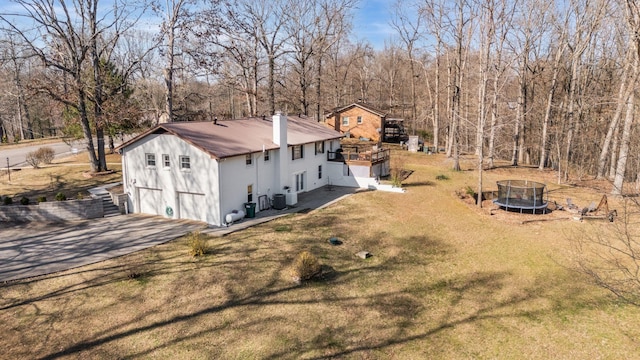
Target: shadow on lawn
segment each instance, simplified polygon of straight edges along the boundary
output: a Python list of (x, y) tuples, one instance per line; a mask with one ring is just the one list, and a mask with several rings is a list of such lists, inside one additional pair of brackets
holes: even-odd
[[(148, 321), (166, 311), (164, 306), (150, 308), (127, 321), (117, 323), (71, 345), (48, 346), (55, 351), (40, 359), (55, 359), (72, 355), (96, 355), (97, 348), (141, 334), (164, 329), (172, 336), (153, 337), (157, 342), (134, 353), (125, 354), (125, 359), (148, 356), (159, 350), (188, 341), (194, 341), (226, 329), (228, 322), (211, 323), (207, 317), (231, 309), (234, 331), (246, 331), (247, 335), (256, 329), (277, 332), (279, 324), (291, 321), (288, 317), (267, 314), (253, 318), (246, 316), (257, 307), (291, 306), (294, 313), (301, 306), (323, 305), (340, 312), (380, 314), (379, 319), (369, 324), (354, 323), (352, 328), (325, 323), (315, 336), (303, 341), (297, 337), (287, 350), (274, 349), (260, 357), (268, 359), (296, 359), (316, 354), (315, 359), (325, 359), (352, 355), (367, 357), (370, 351), (377, 351), (430, 338), (455, 327), (488, 319), (534, 317), (567, 308), (575, 308), (580, 295), (567, 289), (560, 291), (541, 278), (532, 288), (519, 289), (510, 296), (496, 297), (512, 280), (510, 273), (500, 272), (470, 273), (448, 278), (437, 278), (424, 282), (416, 281), (397, 290), (390, 291), (376, 286), (381, 280), (388, 281), (390, 275), (397, 275), (414, 267), (427, 267), (437, 259), (446, 258), (451, 250), (446, 244), (420, 235), (399, 239), (409, 250), (394, 256), (376, 258), (372, 261), (352, 261), (350, 266), (325, 266), (329, 277), (300, 286), (283, 282), (281, 275), (289, 260), (286, 255), (277, 252), (278, 244), (259, 242), (260, 231), (230, 238), (222, 238), (213, 251), (219, 255), (207, 261), (192, 260), (174, 248), (162, 248), (166, 253), (149, 254), (152, 259), (145, 262), (147, 276), (152, 280), (157, 276), (184, 271), (184, 276), (161, 290), (179, 296), (191, 284), (190, 280), (203, 274), (192, 271), (194, 267), (205, 270), (207, 274), (214, 269), (232, 272), (226, 281), (220, 302), (186, 314), (177, 314), (170, 317), (160, 316), (160, 320)], [(109, 267), (75, 272), (89, 278), (95, 272), (95, 278), (66, 286), (40, 297), (23, 300), (2, 309), (28, 304), (57, 297), (123, 280), (126, 261)], [(248, 274), (274, 262), (266, 279), (253, 285)], [(268, 248), (276, 250), (249, 262), (245, 259)], [(213, 275), (200, 285), (205, 288), (219, 282)], [(336, 293), (333, 289), (340, 285), (353, 291)], [(196, 331), (187, 331), (194, 322), (204, 327)], [(549, 299), (553, 305), (540, 305), (539, 299)], [(361, 336), (367, 328), (374, 329), (371, 336)], [(554, 301), (553, 296), (562, 292), (563, 299)], [(236, 246), (240, 241), (243, 245), (242, 251)], [(424, 301), (436, 297), (438, 302)], [(429, 321), (425, 322), (425, 314), (429, 314)], [(329, 248), (333, 245), (322, 243)]]

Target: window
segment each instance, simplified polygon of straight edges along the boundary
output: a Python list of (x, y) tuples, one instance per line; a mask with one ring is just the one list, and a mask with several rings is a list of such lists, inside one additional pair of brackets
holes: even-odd
[(155, 154), (147, 153), (145, 154), (146, 158), (146, 162), (147, 166), (151, 167), (155, 167), (156, 165), (156, 161)]
[(180, 156), (180, 168), (183, 170), (190, 170), (191, 166), (190, 165), (190, 157), (188, 156)]
[(168, 154), (164, 154), (162, 155), (163, 167), (165, 168), (169, 168), (170, 166), (170, 158)]
[(357, 124), (362, 124), (362, 116), (357, 116)]
[(263, 154), (264, 154), (264, 161), (266, 162), (270, 160), (270, 155), (269, 150), (265, 150)]
[(318, 168), (318, 179), (322, 179), (322, 165), (319, 165)]
[(321, 141), (315, 143), (315, 154), (323, 154), (325, 151), (325, 145), (323, 141)]
[(246, 165), (251, 165), (252, 163), (252, 156), (251, 154), (247, 154), (245, 159)]
[(248, 193), (247, 194), (247, 202), (253, 202), (253, 187), (252, 185), (248, 185), (247, 188)]
[(342, 126), (349, 126), (349, 117), (342, 117)]
[(292, 160), (300, 159), (304, 157), (303, 150), (303, 145), (294, 145), (292, 148)]

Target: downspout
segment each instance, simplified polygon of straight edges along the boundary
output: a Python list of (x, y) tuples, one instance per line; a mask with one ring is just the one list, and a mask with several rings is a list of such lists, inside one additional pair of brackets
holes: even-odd
[[(124, 148), (120, 150), (121, 154), (122, 170), (123, 182), (124, 190), (127, 196), (127, 198), (125, 202), (125, 214), (129, 214), (129, 203), (131, 195), (129, 179), (126, 158), (127, 157), (125, 149)], [(132, 200), (131, 203), (133, 204)]]

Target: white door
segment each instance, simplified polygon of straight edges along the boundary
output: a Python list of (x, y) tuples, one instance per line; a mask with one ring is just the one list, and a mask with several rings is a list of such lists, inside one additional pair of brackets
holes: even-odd
[(305, 191), (305, 178), (306, 172), (302, 172), (295, 175), (296, 191), (297, 192), (301, 192)]
[(179, 218), (184, 219), (188, 219), (200, 221), (206, 221), (206, 210), (207, 208), (204, 194), (199, 194), (179, 192), (178, 194), (179, 208), (180, 209)]
[(162, 189), (138, 188), (139, 198), (139, 208), (141, 213), (149, 214), (154, 215), (164, 215), (165, 212), (163, 199), (162, 194)]

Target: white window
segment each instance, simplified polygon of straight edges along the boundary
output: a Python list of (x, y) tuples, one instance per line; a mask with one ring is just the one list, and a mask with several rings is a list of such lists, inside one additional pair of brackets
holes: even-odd
[(294, 145), (292, 148), (292, 160), (300, 159), (304, 157), (304, 153), (303, 155), (304, 149), (303, 151), (304, 147), (303, 145)]
[(357, 124), (362, 124), (363, 120), (362, 122), (362, 116), (357, 116)]
[(322, 154), (325, 152), (325, 148), (323, 140), (315, 143), (315, 154)]
[(183, 170), (190, 170), (191, 166), (190, 165), (190, 157), (188, 156), (181, 156), (179, 157), (180, 163), (180, 168)]
[(165, 168), (169, 168), (170, 166), (170, 158), (168, 154), (164, 154), (162, 155), (163, 167)]
[(145, 154), (146, 158), (146, 165), (150, 167), (155, 167), (156, 165), (156, 161), (155, 154), (147, 153)]
[(270, 160), (270, 155), (269, 150), (265, 150), (264, 153), (264, 161), (266, 162)]
[(342, 126), (349, 126), (349, 117), (344, 117), (343, 115), (342, 120)]
[(253, 185), (248, 185), (247, 188), (247, 202), (253, 202)]
[(251, 154), (247, 154), (245, 158), (245, 161), (246, 165), (252, 165), (252, 156)]

